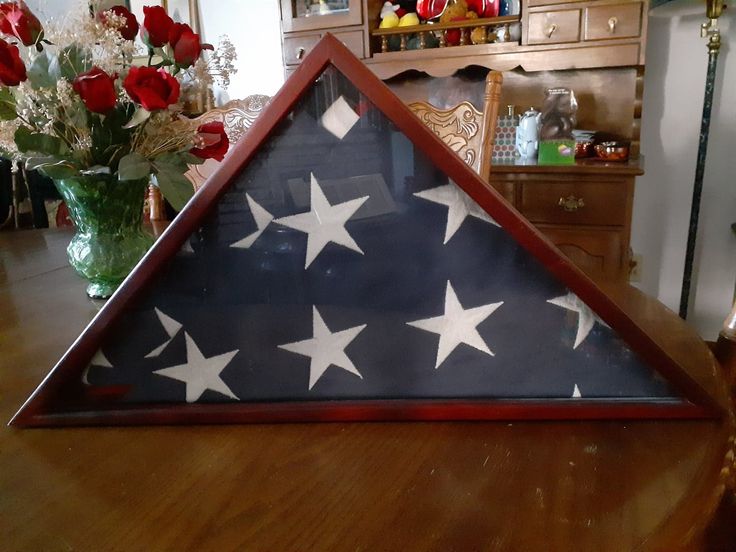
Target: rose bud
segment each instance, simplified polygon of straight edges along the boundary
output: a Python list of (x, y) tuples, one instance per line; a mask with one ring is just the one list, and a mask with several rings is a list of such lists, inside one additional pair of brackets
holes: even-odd
[(118, 30), (123, 38), (127, 40), (134, 40), (139, 30), (139, 24), (134, 14), (129, 11), (126, 7), (117, 5), (99, 13), (98, 18), (103, 24), (107, 25), (108, 12), (125, 19), (125, 25)]
[(139, 67), (133, 66), (130, 70), (123, 83), (124, 88), (132, 100), (140, 105), (145, 109), (149, 111), (164, 109), (178, 101), (180, 90), (179, 82), (165, 70), (152, 67)]
[(80, 96), (88, 110), (95, 113), (105, 114), (111, 111), (115, 106), (117, 102), (117, 95), (114, 84), (117, 75), (111, 76), (97, 66), (84, 73), (79, 74), (73, 81), (73, 89)]
[(170, 30), (174, 23), (162, 6), (147, 6), (143, 8), (144, 14), (144, 18), (143, 27), (141, 31), (141, 38), (150, 48), (160, 47), (167, 43)]
[(6, 86), (16, 86), (27, 79), (26, 69), (24, 64), (20, 57), (19, 51), (17, 46), (8, 43), (0, 38), (0, 82)]
[(229, 148), (229, 139), (224, 129), (224, 123), (217, 121), (200, 125), (197, 130), (197, 134), (194, 139), (195, 147), (190, 150), (190, 153), (202, 159), (214, 159), (218, 161), (222, 161)]
[(169, 33), (169, 43), (172, 48), (176, 64), (182, 68), (188, 68), (198, 59), (203, 49), (207, 48), (212, 49), (211, 45), (200, 43), (200, 36), (194, 32), (187, 24), (174, 23)]
[(37, 17), (32, 13), (23, 1), (19, 3), (13, 2), (0, 4), (0, 32), (6, 35), (12, 35), (22, 42), (26, 46), (30, 46), (36, 44), (43, 36), (43, 28)]

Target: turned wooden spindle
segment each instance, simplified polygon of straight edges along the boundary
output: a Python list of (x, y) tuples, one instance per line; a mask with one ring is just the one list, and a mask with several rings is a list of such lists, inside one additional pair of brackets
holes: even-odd
[(731, 396), (736, 400), (736, 302), (729, 315), (724, 322), (714, 349), (714, 353), (724, 370), (731, 390)]
[(385, 35), (381, 37), (381, 49), (382, 53), (384, 53), (388, 52), (388, 36)]
[(148, 198), (150, 218), (151, 221), (162, 221), (166, 220), (165, 204), (164, 203), (163, 197), (158, 187), (153, 184), (149, 184), (148, 191)]

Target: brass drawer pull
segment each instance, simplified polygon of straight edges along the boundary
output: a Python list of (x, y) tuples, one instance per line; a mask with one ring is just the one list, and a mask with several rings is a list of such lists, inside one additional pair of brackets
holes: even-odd
[(617, 17), (613, 16), (613, 17), (609, 18), (608, 23), (609, 32), (612, 34), (616, 32), (615, 31), (618, 21)]
[(583, 198), (577, 198), (572, 194), (567, 197), (568, 198), (560, 197), (558, 205), (567, 212), (575, 212), (584, 207), (585, 205)]
[(299, 47), (296, 54), (296, 58), (297, 60), (301, 60), (304, 56), (305, 52), (305, 48), (303, 47)]
[(553, 34), (558, 28), (557, 24), (553, 23), (548, 27), (547, 31), (546, 35), (547, 33), (548, 38), (551, 38)]

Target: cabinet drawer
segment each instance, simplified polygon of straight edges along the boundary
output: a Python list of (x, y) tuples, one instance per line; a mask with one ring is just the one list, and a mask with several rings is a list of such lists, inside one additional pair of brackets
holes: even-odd
[(364, 58), (363, 31), (357, 30), (353, 31), (334, 32), (333, 34), (338, 39), (354, 54), (361, 59)]
[(547, 44), (571, 42), (575, 42), (579, 40), (580, 34), (580, 10), (562, 10), (540, 13), (531, 13), (529, 16), (529, 21), (528, 44)]
[(580, 225), (622, 226), (626, 224), (627, 196), (627, 187), (621, 182), (595, 182), (542, 181), (522, 183), (519, 210), (533, 223), (554, 223)]
[[(285, 65), (298, 65), (316, 45), (326, 32), (322, 33), (302, 34), (304, 35), (284, 37), (283, 42), (283, 55)], [(354, 30), (331, 33), (359, 58), (364, 58), (363, 34), (362, 30)]]
[(539, 230), (544, 234), (576, 265), (595, 280), (625, 280), (627, 274), (628, 260), (625, 254), (625, 239), (622, 231), (608, 230), (577, 229), (547, 225), (538, 225)]
[(284, 37), (283, 42), (283, 50), (284, 61), (286, 65), (292, 65), (299, 64), (316, 45), (320, 39), (320, 34), (311, 34), (294, 37)]
[(584, 16), (584, 40), (590, 40), (635, 37), (639, 36), (641, 31), (641, 23), (642, 3), (632, 3), (630, 4), (595, 6), (586, 8)]

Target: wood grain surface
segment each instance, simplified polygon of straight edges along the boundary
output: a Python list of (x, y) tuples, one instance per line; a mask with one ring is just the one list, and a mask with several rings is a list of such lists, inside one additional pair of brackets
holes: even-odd
[[(33, 430), (0, 428), (0, 549), (14, 551), (189, 550), (550, 551), (700, 550), (701, 535), (723, 493), (724, 469), (732, 426), (729, 421), (479, 423), (347, 423)], [(100, 307), (84, 295), (84, 283), (66, 264), (63, 251), (71, 233), (60, 231), (0, 232), (0, 418), (7, 421)], [(701, 340), (673, 313), (630, 288), (612, 287), (607, 291), (680, 360), (712, 366), (715, 387), (722, 385), (712, 356)]]

